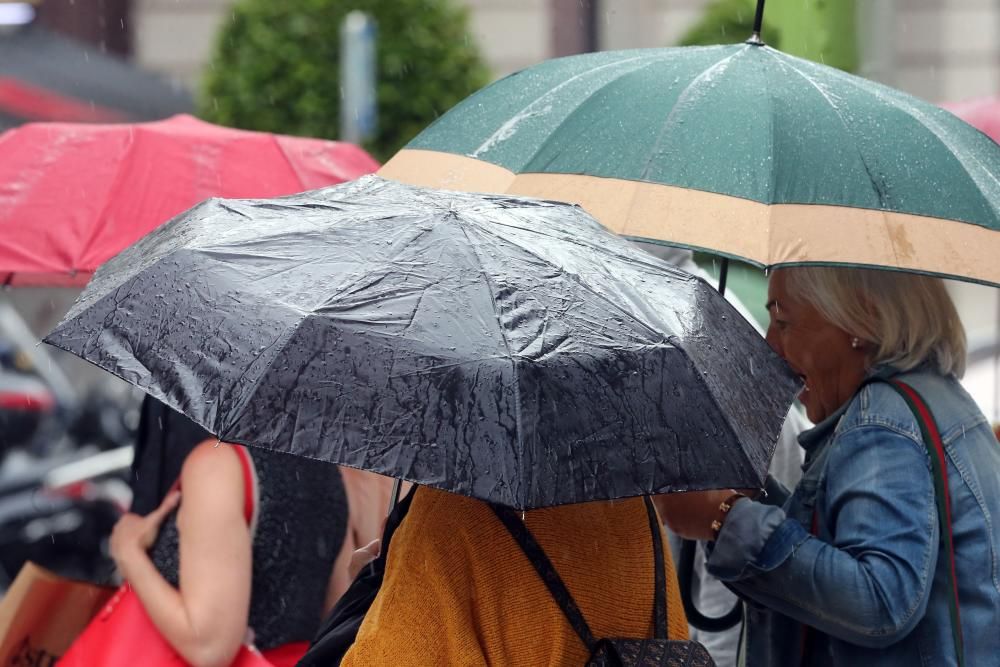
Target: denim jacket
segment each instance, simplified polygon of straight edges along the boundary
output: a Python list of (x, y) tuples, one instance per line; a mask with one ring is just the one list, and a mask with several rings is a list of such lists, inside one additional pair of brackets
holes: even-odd
[[(754, 667), (817, 665), (845, 667), (957, 665), (948, 602), (947, 558), (939, 556), (939, 530), (930, 462), (916, 419), (902, 398), (882, 381), (868, 384), (834, 415), (799, 436), (806, 453), (803, 477), (791, 495), (772, 484), (766, 502), (740, 501), (731, 510), (708, 559), (708, 571), (725, 582), (747, 602), (743, 647), (744, 664)], [(946, 452), (966, 666), (1000, 665), (1000, 446), (982, 413), (956, 380), (920, 368), (897, 376), (920, 392), (935, 417)], [(882, 368), (875, 375), (893, 376), (893, 369)], [(803, 642), (803, 624), (810, 626), (808, 642)], [(816, 536), (810, 535), (815, 518)]]

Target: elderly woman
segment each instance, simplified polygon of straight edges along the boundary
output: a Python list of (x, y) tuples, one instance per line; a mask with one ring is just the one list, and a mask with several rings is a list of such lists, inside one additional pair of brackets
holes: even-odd
[[(1000, 647), (1000, 448), (984, 416), (955, 379), (962, 374), (965, 354), (964, 330), (941, 280), (924, 276), (859, 269), (808, 267), (774, 271), (769, 284), (769, 342), (805, 383), (800, 398), (816, 427), (799, 436), (805, 452), (804, 476), (791, 494), (771, 482), (759, 501), (726, 490), (659, 497), (658, 506), (673, 530), (689, 538), (711, 541), (708, 570), (747, 600), (746, 665), (956, 665), (996, 664)], [(931, 460), (912, 408), (884, 379), (902, 380), (920, 394), (936, 421), (945, 454), (953, 549), (949, 550), (940, 530)], [(949, 575), (952, 550), (957, 584), (957, 612), (953, 623), (954, 596)]]

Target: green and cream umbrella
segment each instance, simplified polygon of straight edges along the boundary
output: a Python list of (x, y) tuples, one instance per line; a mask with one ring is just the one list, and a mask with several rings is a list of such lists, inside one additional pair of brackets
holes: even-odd
[(610, 229), (627, 237), (704, 250), (765, 267), (818, 263), (879, 266), (1000, 285), (1000, 146), (948, 112), (889, 87), (777, 51), (753, 40), (739, 45), (601, 52), (547, 61), (500, 80), (469, 97), (430, 125), (382, 168), (380, 175), (414, 184), (460, 190), (513, 193), (579, 203)]

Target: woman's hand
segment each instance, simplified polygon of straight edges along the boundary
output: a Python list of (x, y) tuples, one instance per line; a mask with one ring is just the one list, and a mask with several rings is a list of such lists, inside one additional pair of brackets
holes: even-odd
[(377, 539), (354, 551), (348, 566), (348, 570), (351, 580), (355, 579), (364, 567), (379, 557), (381, 546), (381, 540)]
[(110, 539), (110, 548), (111, 554), (121, 572), (126, 575), (127, 566), (135, 556), (140, 555), (144, 557), (155, 541), (162, 523), (168, 514), (178, 506), (180, 499), (180, 490), (170, 492), (154, 511), (144, 517), (133, 513), (127, 513), (120, 518), (113, 528)]
[(683, 538), (693, 540), (710, 541), (715, 538), (712, 529), (712, 522), (721, 518), (720, 505), (735, 492), (731, 489), (709, 491), (674, 493), (655, 495), (652, 499), (662, 519), (671, 531)]

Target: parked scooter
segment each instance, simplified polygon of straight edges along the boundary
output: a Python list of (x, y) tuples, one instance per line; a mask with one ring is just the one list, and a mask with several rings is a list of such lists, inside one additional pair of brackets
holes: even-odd
[(4, 590), (28, 559), (62, 575), (101, 582), (107, 581), (114, 569), (106, 545), (113, 525), (130, 504), (131, 494), (128, 484), (128, 472), (132, 457), (133, 419), (129, 419), (119, 403), (99, 395), (69, 408), (59, 402), (45, 383), (10, 345), (0, 341), (0, 593)]

